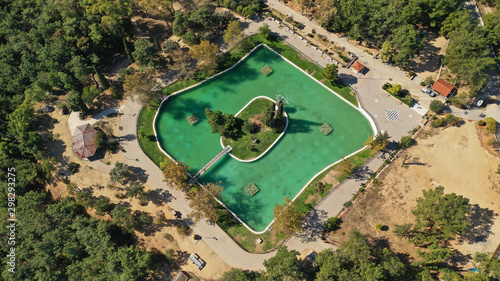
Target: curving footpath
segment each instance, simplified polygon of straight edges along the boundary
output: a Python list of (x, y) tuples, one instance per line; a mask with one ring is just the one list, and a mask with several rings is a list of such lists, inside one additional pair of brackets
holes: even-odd
[[(219, 239), (204, 239), (204, 242), (222, 259), (231, 266), (236, 267), (253, 270), (257, 270), (264, 269), (263, 262), (264, 260), (274, 256), (274, 252), (263, 254), (252, 254), (247, 252), (242, 249), (221, 229), (216, 225), (210, 225), (205, 219), (191, 225), (195, 233), (203, 236), (216, 237)], [(178, 211), (184, 216), (191, 212), (183, 192), (169, 188), (167, 184), (163, 181), (164, 177), (161, 171), (149, 158), (141, 149), (137, 139), (132, 140), (126, 140), (120, 143), (125, 150), (124, 155), (128, 161), (128, 165), (144, 169), (148, 176), (147, 183), (152, 189), (158, 189), (168, 191), (172, 197), (172, 201), (168, 202), (169, 206)], [(142, 106), (134, 101), (128, 101), (124, 106), (120, 122), (121, 129), (120, 136), (132, 135), (136, 135), (137, 125), (137, 119)], [(189, 221), (190, 225), (193, 222)]]
[[(303, 221), (303, 232), (297, 234), (286, 241), (285, 245), (300, 252), (307, 250), (321, 251), (327, 248), (336, 248), (335, 246), (322, 242), (319, 236), (329, 217), (336, 216), (342, 209), (345, 202), (350, 200), (359, 189), (361, 182), (366, 182), (369, 178), (370, 173), (377, 170), (384, 162), (385, 158), (383, 154), (379, 154), (359, 169), (362, 173), (353, 175), (340, 184), (317, 205)], [(263, 261), (275, 255), (276, 250), (263, 254), (255, 254), (247, 252), (239, 247), (225, 232), (216, 225), (211, 225), (205, 220), (195, 223), (188, 220), (196, 234), (204, 236), (215, 237), (219, 239), (204, 239), (205, 243), (222, 259), (231, 266), (252, 270), (264, 269)], [(185, 215), (189, 213), (190, 209), (182, 191), (171, 189), (164, 181), (163, 173), (148, 157), (142, 150), (136, 138), (131, 139), (120, 142), (125, 150), (124, 154), (128, 165), (144, 169), (148, 177), (147, 182), (152, 189), (158, 189), (170, 193), (172, 199), (168, 204), (174, 209)], [(134, 101), (129, 101), (123, 106), (120, 124), (121, 128), (120, 136), (136, 135), (138, 117), (142, 106)]]

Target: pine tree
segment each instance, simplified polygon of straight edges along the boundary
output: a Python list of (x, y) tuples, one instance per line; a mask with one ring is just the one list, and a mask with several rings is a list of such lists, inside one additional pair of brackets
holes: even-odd
[(104, 90), (110, 87), (110, 86), (109, 82), (98, 68), (94, 65), (93, 67), (94, 71), (96, 74), (98, 78), (101, 85), (102, 90)]
[(135, 60), (132, 55), (132, 53), (129, 47), (128, 43), (125, 38), (123, 38), (123, 42), (125, 50), (127, 57), (132, 64), (133, 62), (134, 64)]

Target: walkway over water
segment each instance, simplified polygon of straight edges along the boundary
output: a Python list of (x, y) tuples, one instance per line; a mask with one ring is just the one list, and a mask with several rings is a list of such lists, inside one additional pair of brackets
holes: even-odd
[(230, 152), (232, 149), (233, 148), (229, 145), (228, 145), (207, 163), (202, 169), (197, 172), (195, 176), (191, 178), (189, 182), (190, 184), (194, 184), (199, 177), (201, 176), (212, 166), (226, 154)]

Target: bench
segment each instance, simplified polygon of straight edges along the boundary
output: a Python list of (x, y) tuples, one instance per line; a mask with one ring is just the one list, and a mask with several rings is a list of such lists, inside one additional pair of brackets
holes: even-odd
[(192, 252), (189, 258), (195, 266), (197, 266), (199, 270), (202, 270), (205, 265), (206, 265), (205, 261), (202, 260), (197, 254), (193, 253)]

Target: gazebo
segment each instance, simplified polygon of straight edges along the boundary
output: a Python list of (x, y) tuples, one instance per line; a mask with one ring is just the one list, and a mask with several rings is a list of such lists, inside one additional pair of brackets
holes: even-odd
[(351, 67), (352, 69), (355, 73), (359, 73), (363, 74), (364, 65), (362, 64), (358, 61), (354, 62), (356, 63), (353, 63)]
[(96, 131), (90, 124), (86, 124), (77, 127), (73, 135), (72, 140), (73, 151), (81, 158), (83, 159), (94, 156), (96, 149), (95, 144), (94, 146), (94, 141), (96, 137)]

